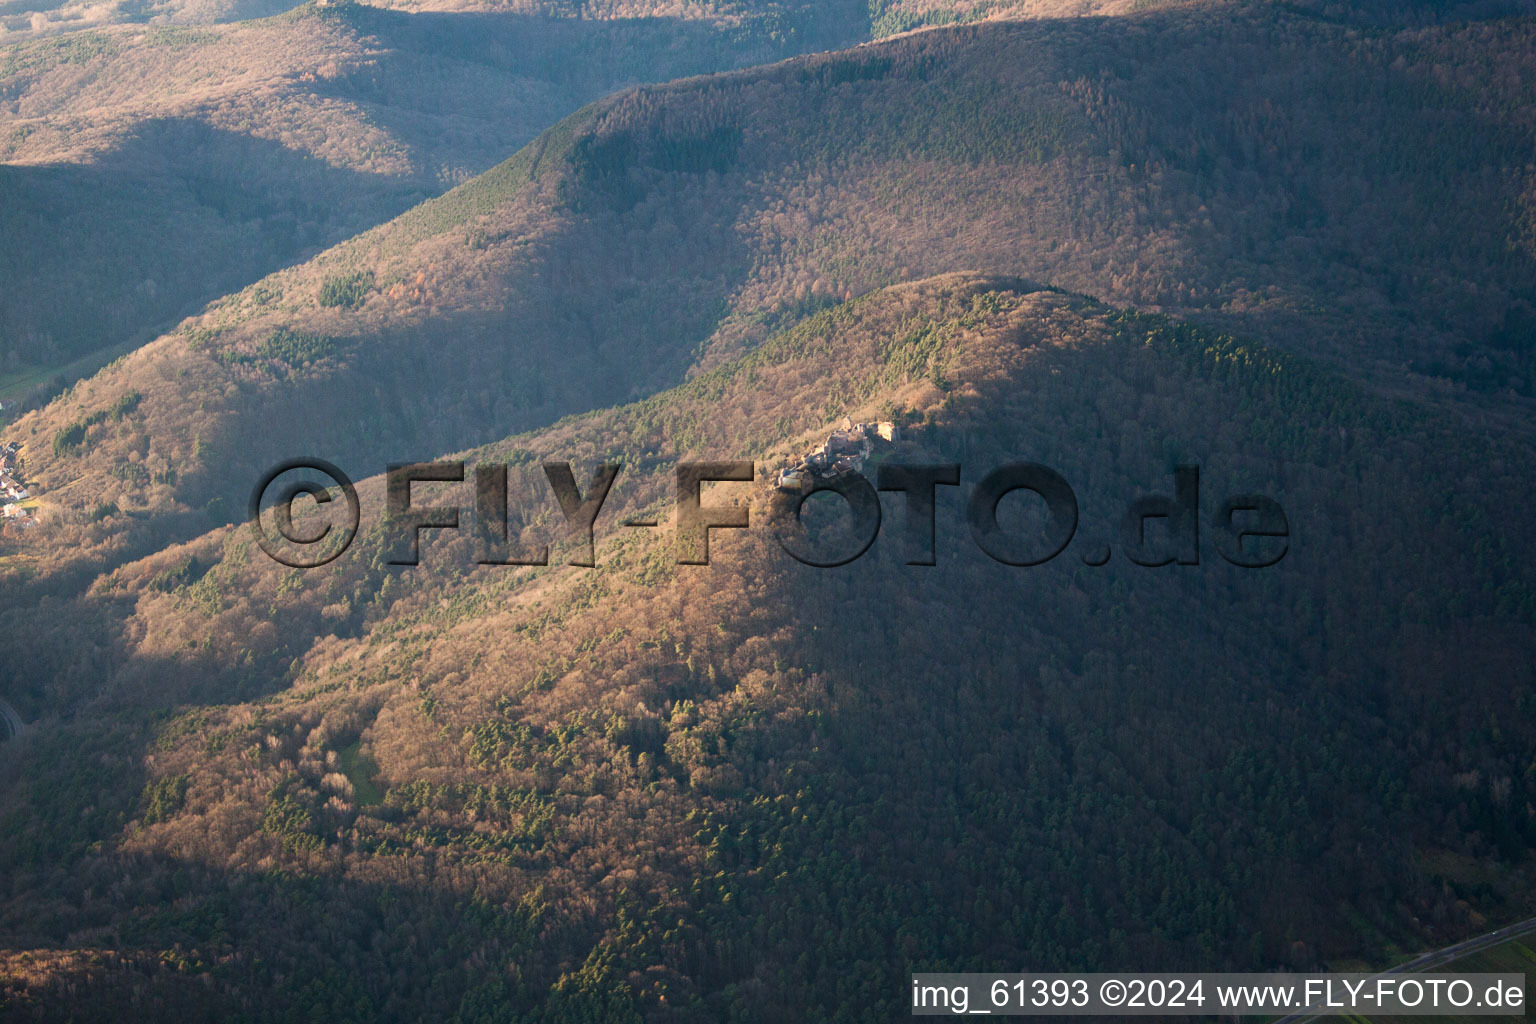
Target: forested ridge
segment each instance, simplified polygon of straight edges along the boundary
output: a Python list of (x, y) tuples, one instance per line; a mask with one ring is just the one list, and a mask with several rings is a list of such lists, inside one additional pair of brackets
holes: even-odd
[[(908, 969), (1305, 967), (1380, 962), (1395, 950), (1449, 941), (1527, 903), (1533, 819), (1530, 539), (1521, 505), (1528, 443), (1490, 440), (1423, 404), (1382, 399), (1309, 359), (1014, 280), (955, 275), (833, 306), (673, 390), (466, 453), (510, 465), (513, 524), (524, 541), (559, 540), (538, 459), (625, 463), (599, 524), (598, 569), (477, 567), (467, 530), (428, 539), (417, 569), (387, 568), (379, 480), (362, 484), (365, 533), (334, 566), (299, 574), (266, 560), (245, 529), (222, 531), (102, 576), (59, 622), (100, 621), (108, 650), (83, 691), (60, 684), (47, 700), (76, 709), (25, 739), (5, 764), (9, 1000), (22, 1020), (65, 997), (80, 1020), (121, 1011), (263, 1019), (451, 1016), (460, 1020), (886, 1020), (903, 1014)], [(712, 566), (676, 566), (668, 518), (676, 459), (736, 457), (772, 464), (845, 414), (903, 423), (902, 458), (961, 462), (968, 485), (1002, 462), (1031, 457), (1065, 474), (1083, 509), (1079, 540), (1045, 567), (1017, 569), (987, 560), (964, 529), (963, 489), (939, 496), (937, 567), (908, 567), (897, 501), (871, 554), (838, 570), (811, 570), (787, 558), (764, 527), (763, 484), (715, 485), (709, 502), (749, 501), (758, 525), (712, 536)], [(1204, 511), (1235, 491), (1268, 492), (1287, 510), (1292, 550), (1271, 570), (1238, 570), (1204, 547), (1200, 566), (1085, 565), (1138, 493), (1171, 492), (1174, 465), (1201, 464)], [(614, 525), (642, 509), (663, 515), (656, 532)], [(1007, 507), (1005, 526), (1030, 529), (1025, 509)]]
[(353, 2), (295, 5), (272, 17), (215, 25), (125, 24), (0, 46), (0, 240), (9, 286), (0, 297), (0, 400), (42, 402), (96, 368), (76, 361), (141, 344), (214, 299), (370, 228), (488, 169), (576, 108), (626, 86), (754, 64), (861, 40), (867, 21), (861, 4), (838, 0), (810, 5), (754, 4), (730, 14), (696, 6), (678, 17), (639, 10), (627, 19), (577, 20), (534, 11), (392, 11)]
[[(1058, 10), (1055, 2), (853, 4), (810, 17), (806, 5), (516, 4), (494, 16), (467, 0), (390, 9), (338, 3), (210, 29), (122, 26), (0, 49), (0, 103), (23, 109), (1, 176), (0, 242), (48, 287), (0, 295), (0, 316), (37, 302), (76, 324), (7, 335), (54, 358), (89, 351), (93, 316), (145, 331), (191, 306), (192, 314), (76, 383), (48, 380), (6, 427), (37, 522), (0, 528), (0, 692), (30, 724), (0, 757), (0, 1015), (20, 1020), (870, 1021), (905, 1017), (909, 970), (1366, 968), (1531, 914), (1536, 797), (1531, 404), (1536, 398), (1536, 114), (1530, 102), (1536, 20), (1460, 4), (1168, 3)], [(936, 566), (906, 565), (904, 502), (889, 492), (871, 552), (836, 570), (800, 566), (773, 541), (769, 476), (847, 418), (900, 426), (876, 459), (960, 464), (963, 484), (938, 489)], [(459, 530), (428, 531), (419, 567), (393, 566), (383, 467), (439, 457), (508, 465), (509, 541), (552, 554), (547, 567), (478, 565), (470, 483), (416, 488), (465, 509)], [(294, 455), (322, 455), (358, 479), (363, 529), (336, 562), (302, 572), (271, 561), (240, 517), (261, 473)], [(1066, 551), (1035, 568), (994, 562), (971, 535), (965, 502), (987, 471), (1020, 460), (1051, 466), (1074, 488), (1080, 523)], [(188, 174), (136, 199), (131, 175), (93, 211), (50, 220), (81, 187), (64, 163), (133, 138), (191, 148)], [(678, 462), (750, 458), (758, 480), (707, 486), (705, 503), (749, 506), (752, 528), (712, 532), (710, 566), (678, 565), (673, 516)], [(1119, 520), (1139, 495), (1169, 494), (1186, 466), (1199, 466), (1199, 564), (1132, 563)], [(1285, 510), (1288, 549), (1277, 565), (1244, 570), (1221, 556), (1217, 509), (1237, 494), (1269, 495)], [(622, 466), (598, 523), (595, 568), (574, 567), (543, 461), (569, 461), (582, 488), (603, 462)], [(79, 301), (36, 232), (87, 239), (125, 298)], [(179, 272), (231, 275), (165, 295), (135, 276), (163, 256)], [(1005, 535), (1038, 535), (1040, 512), (1018, 494), (999, 506)], [(649, 72), (698, 76), (623, 89), (545, 125), (537, 119)], [(844, 30), (893, 38), (741, 70), (723, 68), (847, 41)], [(197, 209), (181, 228), (128, 254), (141, 226)], [(586, 57), (580, 75), (538, 43), (552, 40)], [(171, 107), (136, 82), (176, 81)]]
[[(1531, 116), (1524, 63), (1536, 22), (1519, 19), (1372, 32), (1275, 10), (1242, 8), (1225, 19), (1180, 9), (1135, 18), (999, 24), (931, 31), (849, 51), (626, 92), (576, 113), (494, 170), (373, 230), (220, 300), (11, 427), (43, 497), (48, 540), (26, 555), (44, 575), (67, 563), (94, 572), (238, 515), (248, 484), (269, 464), (320, 442), (341, 461), (393, 458), (383, 450), (447, 451), (652, 393), (757, 343), (779, 322), (875, 287), (967, 267), (1014, 273), (1125, 304), (1188, 316), (1259, 341), (1315, 355), (1387, 392), (1420, 395), (1522, 428), (1532, 386)], [(125, 393), (143, 397), (125, 418), (107, 415)]]

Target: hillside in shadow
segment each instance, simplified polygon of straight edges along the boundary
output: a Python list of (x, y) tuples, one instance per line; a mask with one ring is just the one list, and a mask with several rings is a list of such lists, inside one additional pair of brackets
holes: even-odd
[(509, 13), (406, 13), (344, 4), (300, 9), (276, 19), (206, 29), (124, 27), (0, 49), (0, 156), (4, 177), (3, 237), (17, 283), (0, 295), (0, 369), (45, 370), (152, 335), (210, 300), (371, 227), (486, 169), (580, 106), (624, 86), (769, 61), (813, 47), (843, 46), (861, 37), (844, 3), (808, 16), (800, 31), (677, 17), (592, 21)]
[[(1176, 313), (1323, 360), (1381, 391), (1440, 401), (1470, 417), (1521, 431), (1533, 384), (1531, 193), (1526, 183), (1531, 111), (1511, 78), (1536, 23), (1512, 21), (1368, 37), (1314, 20), (1170, 17), (987, 26), (927, 32), (853, 51), (623, 93), (573, 116), (499, 167), (389, 223), (225, 298), (13, 427), (45, 505), (44, 525), (26, 544), (47, 572), (81, 558), (100, 570), (165, 543), (169, 513), (229, 522), (264, 467), (307, 450), (368, 471), (407, 453), (451, 450), (657, 391), (755, 346), (779, 323), (894, 281), (972, 266), (1025, 276), (1145, 309)], [(1483, 71), (1452, 84), (1434, 70), (1450, 59)], [(107, 504), (132, 515), (91, 519)], [(1207, 69), (1248, 68), (1230, 80)]]
[(4, 357), (8, 368), (59, 363), (95, 348), (125, 340), (148, 326), (181, 317), (250, 280), (361, 231), (385, 214), (406, 208), (426, 197), (420, 187), (340, 167), (275, 142), (216, 128), (192, 119), (155, 119), (136, 125), (133, 134), (89, 164), (0, 165), (0, 245), (7, 251), (7, 301), (0, 305), (0, 329), (9, 341)]
[[(130, 985), (155, 1013), (234, 1012), (277, 1021), (318, 1003), (343, 1020), (389, 1015), (671, 1021), (889, 1019), (905, 1011), (908, 971), (1023, 961), (1049, 969), (1306, 969), (1450, 942), (1529, 904), (1532, 782), (1532, 532), (1520, 505), (1530, 442), (1488, 436), (1425, 404), (1382, 398), (1322, 365), (1239, 339), (1006, 278), (952, 274), (836, 304), (675, 389), (467, 452), (470, 462), (507, 464), (511, 540), (553, 550), (548, 568), (479, 565), (470, 529), (428, 533), (417, 568), (390, 567), (381, 479), (360, 481), (364, 532), (331, 567), (294, 573), (259, 552), (248, 529), (221, 531), (106, 574), (77, 603), (85, 616), (111, 610), (115, 666), (83, 688), (55, 679), (48, 701), (61, 712), (1, 763), (11, 889), (2, 915), (6, 982), (18, 1011), (45, 1013), (65, 997), (81, 1019), (102, 1019)], [(775, 543), (766, 475), (846, 416), (899, 422), (904, 435), (876, 464), (957, 463), (962, 483), (938, 489), (933, 566), (912, 565), (905, 499), (884, 493), (882, 525), (868, 554), (833, 570), (799, 565)], [(1005, 565), (981, 552), (964, 511), (986, 473), (1024, 458), (1056, 469), (1075, 491), (1079, 525), (1059, 556), (1031, 567)], [(678, 565), (672, 510), (679, 459), (752, 458), (759, 481), (711, 486), (706, 504), (747, 506), (751, 528), (713, 532), (710, 565)], [(573, 568), (539, 461), (624, 465), (598, 523), (596, 569)], [(1178, 465), (1199, 465), (1197, 562), (1142, 566), (1178, 549), (1172, 530), (1128, 547), (1119, 520), (1138, 495), (1171, 494)], [(1252, 492), (1276, 499), (1288, 520), (1285, 555), (1265, 569), (1235, 566), (1218, 514), (1228, 496)], [(1038, 541), (1045, 520), (1022, 493), (997, 506), (1007, 538)], [(814, 506), (812, 544), (839, 544), (836, 506)], [(48, 824), (87, 800), (98, 809), (63, 833)], [(422, 502), (466, 501), (464, 487), (438, 486)], [(68, 633), (69, 613), (25, 628)], [(652, 531), (618, 525), (642, 513), (662, 523)], [(121, 772), (70, 782), (92, 764)]]

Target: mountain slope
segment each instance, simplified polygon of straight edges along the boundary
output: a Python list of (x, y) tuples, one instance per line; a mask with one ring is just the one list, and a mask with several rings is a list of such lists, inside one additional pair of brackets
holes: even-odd
[[(66, 384), (82, 371), (70, 363), (88, 353), (125, 350), (204, 301), (356, 232), (491, 165), (581, 103), (637, 81), (668, 79), (845, 45), (904, 26), (993, 18), (1124, 12), (1122, 3), (1086, 6), (903, 4), (875, 9), (847, 0), (828, 5), (765, 2), (737, 5), (553, 5), (480, 9), (410, 5), (408, 13), (349, 3), (301, 7), (278, 18), (200, 28), (124, 25), (19, 43), (0, 51), (0, 159), (18, 166), (0, 169), (0, 229), (16, 284), (0, 302), (0, 401), (51, 394), (60, 386), (32, 387), (59, 372)], [(1320, 27), (1384, 20), (1356, 7), (1211, 2), (1167, 5), (1152, 13), (1181, 14), (1193, 25), (1246, 18), (1314, 21)], [(1502, 93), (1505, 59), (1483, 87)], [(1222, 38), (1219, 27), (1196, 51)], [(1429, 5), (1441, 17), (1459, 12)], [(1467, 10), (1482, 16), (1505, 8)]]
[[(1532, 385), (1531, 117), (1520, 68), (1536, 23), (1519, 19), (1377, 35), (1290, 15), (1214, 19), (1175, 12), (1157, 17), (941, 30), (759, 69), (636, 90), (592, 106), (490, 173), (388, 224), (222, 301), (14, 426), (46, 510), (32, 552), (103, 565), (233, 516), (264, 467), (306, 450), (366, 469), (416, 453), (455, 449), (655, 391), (751, 347), (778, 322), (848, 294), (957, 267), (985, 267), (1206, 321), (1330, 361), (1386, 390), (1446, 397), (1474, 417), (1499, 416), (1518, 430)], [(140, 514), (89, 522), (98, 506)]]
[[(473, 451), (470, 460), (512, 462), (511, 508), (527, 542), (553, 541), (554, 508), (535, 461), (625, 462), (599, 526), (598, 569), (475, 567), (467, 530), (432, 538), (417, 569), (386, 569), (378, 479), (361, 486), (365, 533), (331, 568), (290, 573), (260, 555), (245, 528), (219, 532), (105, 576), (51, 627), (107, 620), (111, 656), (88, 690), (48, 695), (69, 716), (29, 732), (1, 765), (11, 890), (2, 915), (9, 997), (19, 1019), (46, 1015), (67, 989), (80, 1019), (97, 1019), (131, 996), (146, 1016), (240, 1011), (269, 1020), (322, 1007), (336, 1020), (457, 1014), (459, 1020), (861, 1020), (903, 1015), (907, 971), (1025, 962), (1048, 968), (1293, 968), (1461, 933), (1529, 897), (1532, 612), (1529, 529), (1499, 520), (1523, 489), (1529, 443), (1491, 439), (1423, 406), (1380, 398), (1307, 360), (1021, 282), (955, 274), (830, 308), (675, 390)], [(869, 555), (839, 570), (799, 567), (772, 542), (762, 484), (714, 485), (706, 503), (750, 502), (754, 527), (714, 533), (711, 566), (676, 566), (669, 511), (677, 459), (755, 457), (762, 466), (820, 436), (841, 416), (893, 415), (908, 427), (899, 457), (959, 461), (965, 487), (939, 490), (936, 567), (906, 566), (901, 501), (886, 496), (886, 526)], [(1067, 476), (1082, 510), (1079, 534), (1058, 559), (1029, 570), (982, 556), (965, 525), (963, 501), (984, 472), (1020, 458), (1043, 461)], [(1137, 494), (1170, 491), (1175, 463), (1201, 465), (1201, 564), (1150, 569), (1130, 564), (1113, 525)], [(1217, 555), (1205, 519), (1230, 492), (1267, 492), (1287, 511), (1291, 549), (1272, 569), (1240, 570)], [(661, 514), (656, 531), (616, 525), (643, 509)], [(1023, 509), (1003, 508), (1007, 530), (1032, 530)], [(68, 951), (85, 940), (100, 948), (92, 964)], [(172, 720), (147, 709), (186, 700)]]
[(916, 29), (987, 20), (1129, 15), (1158, 9), (1244, 6), (1252, 10), (1276, 9), (1333, 22), (1371, 26), (1417, 26), (1463, 20), (1536, 14), (1536, 5), (1527, 0), (1299, 0), (1234, 0), (1230, 2), (1203, 0), (874, 0), (871, 4), (872, 34), (877, 38)]
[[(861, 39), (864, 22), (856, 5), (836, 3), (787, 11), (767, 3), (746, 15), (575, 21), (511, 14), (402, 13), (353, 4), (307, 5), (279, 18), (201, 29), (126, 26), (0, 49), (0, 249), (9, 285), (0, 299), (0, 374), (29, 372), (29, 379), (87, 354), (140, 342), (205, 302), (355, 234), (488, 168), (580, 105), (629, 84), (755, 63)], [(0, 376), (0, 401), (20, 397)]]

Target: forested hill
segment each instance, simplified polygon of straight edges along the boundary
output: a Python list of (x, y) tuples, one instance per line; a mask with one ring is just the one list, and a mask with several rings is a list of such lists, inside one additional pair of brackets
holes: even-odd
[(8, 285), (0, 295), (0, 398), (9, 408), (28, 396), (50, 395), (82, 372), (78, 359), (146, 340), (211, 300), (360, 232), (491, 167), (581, 105), (633, 84), (739, 67), (860, 41), (868, 28), (862, 2), (838, 1), (788, 8), (767, 2), (728, 17), (693, 7), (691, 15), (588, 21), (512, 12), (390, 11), (354, 3), (306, 4), (277, 17), (197, 28), (130, 24), (0, 47), (0, 243)]
[[(66, 998), (76, 1020), (185, 1017), (591, 1021), (854, 1021), (904, 1018), (908, 972), (1026, 963), (1040, 969), (1252, 969), (1384, 962), (1397, 950), (1444, 943), (1530, 903), (1533, 553), (1522, 503), (1530, 445), (1471, 432), (1455, 417), (1378, 396), (1306, 359), (1018, 281), (955, 274), (835, 305), (673, 390), (481, 448), (471, 461), (510, 463), (513, 539), (567, 556), (538, 459), (625, 464), (598, 528), (597, 569), (478, 567), (467, 530), (429, 538), (417, 569), (387, 569), (377, 479), (363, 483), (364, 534), (333, 566), (303, 574), (272, 564), (243, 529), (223, 530), (104, 575), (81, 597), (12, 626), (73, 636), (74, 666), (34, 665), (59, 713), (0, 759), (6, 1007), (15, 1019), (43, 1019)], [(936, 567), (909, 566), (901, 500), (886, 495), (886, 524), (869, 555), (837, 570), (800, 567), (771, 540), (763, 483), (713, 486), (706, 502), (750, 505), (752, 528), (713, 533), (710, 566), (677, 566), (670, 516), (679, 458), (754, 458), (764, 467), (824, 436), (843, 415), (902, 423), (901, 460), (960, 462), (964, 485), (938, 490)], [(1004, 566), (982, 555), (964, 522), (968, 489), (995, 467), (1027, 457), (1064, 473), (1080, 505), (1079, 533), (1059, 557), (1032, 569)], [(1137, 495), (1172, 492), (1175, 465), (1200, 465), (1201, 562), (1153, 569), (1131, 564), (1114, 525)], [(1229, 495), (1257, 491), (1282, 503), (1290, 550), (1267, 570), (1229, 565), (1208, 518)], [(1022, 501), (1001, 510), (1008, 531), (1037, 529)], [(655, 531), (616, 525), (642, 511), (661, 518)]]
[(840, 47), (914, 28), (985, 20), (1115, 14), (1135, 20), (1177, 15), (1217, 25), (1235, 17), (1303, 19), (1340, 28), (1420, 25), (1536, 9), (1531, 0), (1469, 4), (1238, 0), (977, 3), (928, 0), (733, 3), (728, 5), (616, 2), (481, 3), (445, 0), (377, 6), (346, 2), (300, 5), (273, 17), (244, 20), (288, 5), (250, 2), (44, 4), (33, 12), (22, 0), (0, 6), (0, 231), (10, 285), (0, 297), (0, 402), (41, 401), (120, 351), (141, 343), (206, 302), (363, 230), (493, 165), (583, 103), (637, 82), (660, 81)]
[(1529, 0), (873, 0), (870, 7), (872, 33), (876, 38), (914, 29), (993, 19), (1061, 18), (1110, 15), (1121, 16), (1178, 8), (1193, 9), (1205, 8), (1217, 12), (1241, 6), (1253, 10), (1273, 9), (1327, 21), (1370, 27), (1412, 27), (1455, 21), (1536, 14), (1536, 4)]
[[(1536, 395), (1536, 23), (1516, 3), (919, 1), (674, 4), (660, 0), (435, 0), (307, 5), (269, 19), (194, 27), (132, 21), (244, 18), (265, 0), (90, 6), (109, 25), (0, 48), (0, 397), (44, 383), (0, 443), (19, 442), (26, 517), (0, 527), (0, 694), (28, 724), (0, 750), (0, 1018), (26, 1020), (849, 1022), (906, 1018), (910, 970), (1364, 968), (1529, 915), (1536, 900), (1536, 524), (1529, 506)], [(961, 483), (937, 488), (934, 565), (914, 565), (907, 502), (890, 491), (870, 552), (838, 569), (802, 566), (775, 543), (770, 475), (847, 418), (900, 426), (873, 461), (959, 464)], [(343, 556), (311, 572), (275, 564), (240, 518), (263, 471), (302, 454), (333, 460), (359, 482), (362, 530)], [(379, 474), (387, 464), (444, 457), (507, 465), (508, 543), (551, 551), (550, 566), (486, 565), (472, 533), (473, 484), (417, 487), (416, 498), (462, 506), (461, 529), (428, 531), (419, 567), (401, 568)], [(1072, 487), (1077, 525), (1061, 553), (1037, 566), (1006, 565), (982, 544), (1040, 536), (1047, 519), (1023, 492), (998, 502), (999, 532), (976, 536), (966, 506), (989, 470), (1044, 463)], [(751, 459), (757, 480), (709, 485), (704, 503), (750, 511), (751, 529), (712, 532), (709, 565), (680, 565), (674, 515), (679, 461)], [(543, 461), (622, 467), (598, 522), (594, 568), (575, 566)], [(1163, 566), (1122, 518), (1139, 496), (1199, 503), (1173, 516), (1185, 556)], [(1284, 535), (1235, 540), (1222, 509), (1260, 495), (1284, 511)], [(47, 382), (121, 345), (126, 353), (72, 386)], [(836, 503), (812, 501), (817, 541), (837, 544)], [(1254, 544), (1285, 555), (1262, 569), (1235, 565)], [(65, 2), (26, 31), (87, 15)]]
[(23, 561), (45, 577), (60, 559), (99, 569), (237, 516), (251, 482), (267, 466), (298, 451), (323, 450), (344, 465), (376, 468), (406, 452), (453, 450), (656, 391), (755, 344), (771, 329), (829, 302), (902, 280), (966, 267), (1010, 272), (1134, 306), (1195, 316), (1253, 339), (1317, 356), (1381, 389), (1501, 413), (1519, 430), (1533, 389), (1536, 258), (1529, 56), (1536, 22), (1521, 19), (1373, 33), (1268, 8), (1222, 16), (1183, 10), (1131, 18), (995, 24), (923, 32), (849, 51), (630, 91), (583, 110), (489, 173), (381, 227), (228, 297), (13, 426), (44, 507)]

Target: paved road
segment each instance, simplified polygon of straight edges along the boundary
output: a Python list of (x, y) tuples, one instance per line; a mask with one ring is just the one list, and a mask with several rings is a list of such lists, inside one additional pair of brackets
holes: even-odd
[[(1423, 955), (1372, 976), (1382, 977), (1436, 968), (1461, 958), (1519, 937), (1536, 932), (1536, 918), (1531, 918)], [(1301, 1024), (1336, 1012), (1315, 1006), (1274, 1020), (1271, 1024)]]
[(19, 737), (25, 730), (25, 726), (16, 710), (4, 699), (0, 697), (0, 721), (4, 722), (6, 730), (11, 738)]

